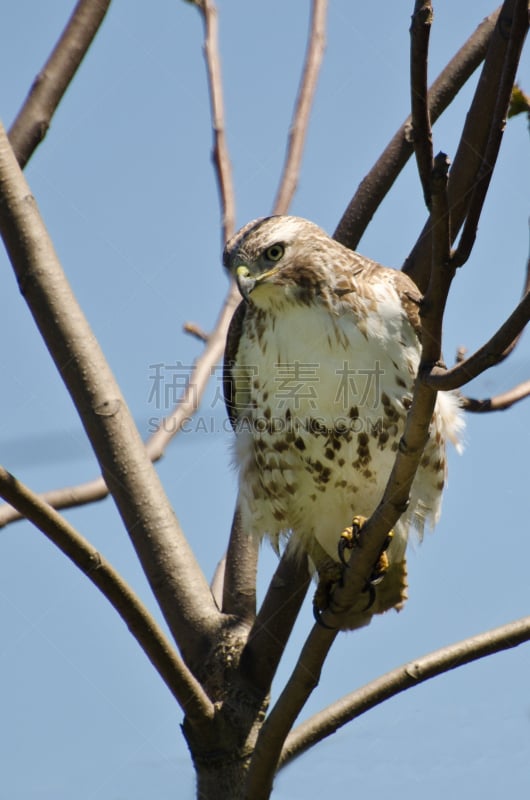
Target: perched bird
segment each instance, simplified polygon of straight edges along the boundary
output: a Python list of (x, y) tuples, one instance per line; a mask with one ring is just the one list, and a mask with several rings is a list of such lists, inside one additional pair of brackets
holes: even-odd
[[(243, 298), (232, 319), (225, 352), (224, 389), (227, 409), (235, 434), (235, 459), (239, 472), (238, 506), (244, 530), (257, 537), (268, 537), (277, 550), (282, 537), (291, 537), (300, 554), (307, 554), (321, 577), (314, 603), (321, 611), (341, 569), (338, 547), (342, 531), (354, 521), (358, 527), (374, 511), (386, 486), (404, 428), (420, 357), (420, 294), (414, 283), (402, 272), (384, 267), (337, 243), (315, 224), (297, 217), (273, 216), (248, 222), (226, 245), (222, 262), (237, 282)], [(445, 439), (458, 442), (463, 423), (456, 395), (439, 393), (429, 437), (412, 489), (408, 508), (397, 523), (372, 588), (348, 616), (346, 628), (368, 624), (373, 614), (400, 607), (407, 596), (405, 551), (410, 529), (415, 528), (421, 537), (426, 522), (433, 526), (438, 520), (446, 472)]]

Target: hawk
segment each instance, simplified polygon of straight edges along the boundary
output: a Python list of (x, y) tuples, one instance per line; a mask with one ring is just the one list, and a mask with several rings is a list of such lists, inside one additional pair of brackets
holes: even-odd
[[(386, 486), (404, 428), (420, 358), (420, 294), (415, 284), (402, 272), (382, 266), (339, 244), (313, 223), (293, 216), (272, 216), (248, 222), (226, 245), (222, 263), (237, 282), (243, 299), (235, 313), (227, 337), (224, 370), (224, 392), (229, 417), (235, 433), (235, 459), (239, 473), (238, 506), (244, 531), (259, 538), (268, 537), (277, 551), (281, 538), (290, 536), (299, 553), (308, 556), (321, 577), (315, 600), (318, 609), (325, 607), (330, 588), (341, 572), (338, 548), (341, 532), (356, 519), (358, 525), (374, 511)], [(405, 551), (411, 527), (421, 536), (426, 522), (433, 526), (438, 520), (446, 471), (445, 443), (448, 438), (457, 444), (463, 423), (456, 395), (439, 393), (430, 429), (430, 434), (411, 490), (409, 506), (398, 522), (382, 558), (384, 564), (366, 597), (349, 614), (345, 627), (354, 628), (368, 623), (374, 614), (401, 607), (407, 596)]]

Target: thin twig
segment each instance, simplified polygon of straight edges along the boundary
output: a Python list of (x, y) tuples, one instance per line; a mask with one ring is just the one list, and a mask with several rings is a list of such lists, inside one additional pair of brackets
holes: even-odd
[(412, 135), (418, 171), (427, 208), (431, 206), (430, 188), (431, 174), (433, 166), (433, 149), (428, 97), (428, 52), (430, 31), (433, 18), (432, 0), (416, 0), (410, 29), (411, 39), (411, 51), (410, 66)]
[(385, 701), (408, 689), (419, 685), (432, 678), (482, 658), (517, 646), (530, 640), (530, 616), (516, 621), (440, 649), (389, 672), (336, 702), (298, 726), (287, 738), (280, 759), (279, 768), (284, 767), (296, 757), (352, 720)]
[(214, 139), (213, 152), (213, 158), (220, 196), (222, 223), (222, 236), (225, 243), (231, 236), (235, 228), (235, 198), (230, 160), (227, 146), (224, 119), (223, 85), (222, 85), (218, 38), (218, 19), (217, 10), (214, 0), (196, 0), (195, 4), (199, 10), (203, 19), (205, 35), (204, 42), (204, 48), (207, 71)]
[[(465, 124), (449, 178), (448, 190), (452, 221), (452, 241), (454, 241), (465, 220), (469, 207), (471, 195), (479, 177), (479, 172), (484, 161), (491, 130), (502, 128), (502, 120), (498, 118), (503, 103), (498, 102), (500, 85), (505, 87), (511, 73), (512, 86), (515, 79), (515, 70), (528, 27), (527, 0), (505, 0), (495, 26), (481, 74)], [(429, 275), (432, 244), (432, 228), (429, 218), (402, 268), (415, 282), (421, 291), (425, 290)], [(489, 164), (492, 170), (499, 149), (492, 146)]]
[(478, 399), (467, 397), (462, 397), (460, 402), (463, 409), (472, 413), (482, 413), (506, 410), (530, 395), (530, 381), (525, 381), (506, 392), (487, 399)]
[(309, 119), (325, 47), (325, 33), (327, 6), (327, 0), (313, 0), (311, 22), (305, 61), (289, 135), (287, 154), (276, 198), (273, 207), (273, 214), (285, 214), (291, 202), (297, 186)]
[(55, 544), (92, 582), (102, 593), (115, 609), (127, 626), (193, 724), (199, 725), (213, 718), (214, 712), (213, 705), (200, 685), (187, 668), (147, 609), (120, 575), (78, 531), (27, 487), (0, 466), (0, 495), (14, 506)]
[(448, 370), (438, 366), (421, 373), (421, 379), (423, 383), (436, 389), (445, 391), (459, 388), (473, 379), (492, 366), (496, 365), (505, 358), (504, 352), (524, 328), (530, 319), (530, 292), (521, 301), (513, 312), (493, 336), (480, 348), (468, 358)]
[(187, 333), (196, 338), (204, 343), (208, 342), (209, 334), (205, 332), (202, 328), (195, 323), (191, 322), (186, 322), (183, 326), (183, 332)]
[(110, 6), (110, 0), (79, 0), (66, 27), (46, 63), (36, 78), (28, 96), (11, 127), (9, 137), (19, 164), (24, 167), (34, 151), (46, 135), (52, 116), (88, 50)]
[(28, 185), (19, 167), (4, 130), (0, 127), (0, 229), (22, 293), (76, 407), (100, 465), (105, 481), (110, 489), (145, 572), (170, 628), (188, 664), (202, 655), (196, 652), (200, 632), (204, 636), (203, 645), (217, 627), (219, 615), (205, 579), (184, 536), (154, 468), (148, 458), (136, 427), (113, 375), (67, 281)]
[[(99, 501), (109, 496), (109, 490), (101, 476), (92, 480), (79, 484), (60, 488), (40, 493), (39, 498), (57, 510), (75, 507)], [(14, 522), (20, 521), (25, 518), (18, 511), (8, 504), (0, 504), (0, 529)]]
[[(334, 233), (334, 238), (351, 249), (355, 249), (374, 214), (413, 152), (413, 146), (410, 135), (411, 120), (410, 115), (396, 133), (376, 163), (362, 181), (344, 213)], [(433, 124), (451, 103), (460, 90), (484, 59), (501, 9), (497, 9), (483, 21), (442, 71), (432, 85), (428, 93), (429, 113)]]

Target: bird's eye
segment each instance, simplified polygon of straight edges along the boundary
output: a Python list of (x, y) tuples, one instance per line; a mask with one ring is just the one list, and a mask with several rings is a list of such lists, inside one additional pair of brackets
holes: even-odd
[(284, 246), (278, 243), (271, 246), (266, 249), (264, 254), (266, 259), (270, 261), (275, 262), (279, 261), (282, 257), (284, 253)]

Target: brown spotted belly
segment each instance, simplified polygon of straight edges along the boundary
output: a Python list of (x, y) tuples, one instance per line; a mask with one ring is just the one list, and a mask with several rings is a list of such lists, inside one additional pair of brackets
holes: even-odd
[(239, 490), (244, 493), (255, 531), (260, 536), (266, 535), (276, 542), (281, 534), (293, 531), (305, 547), (315, 535), (332, 557), (336, 557), (338, 537), (354, 515), (369, 516), (380, 500), (394, 461), (404, 423), (387, 418), (383, 413), (367, 420), (356, 417), (342, 419), (333, 425), (325, 424), (314, 416), (289, 425), (289, 419), (283, 418), (283, 425), (274, 426), (272, 419), (261, 431), (258, 418), (253, 419), (254, 427), (249, 454)]

